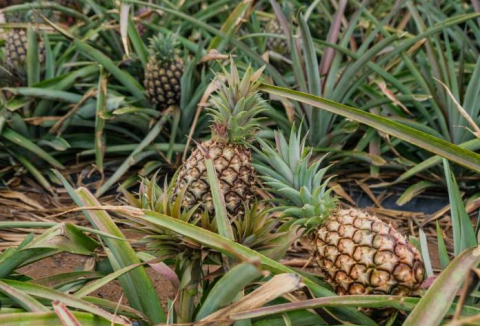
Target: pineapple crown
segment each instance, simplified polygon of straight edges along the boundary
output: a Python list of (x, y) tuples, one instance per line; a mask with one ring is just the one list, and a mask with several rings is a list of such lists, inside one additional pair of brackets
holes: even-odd
[(178, 41), (177, 39), (178, 35), (173, 33), (165, 34), (159, 34), (155, 36), (150, 39), (150, 47), (151, 55), (155, 57), (158, 61), (163, 62), (169, 62), (174, 60), (175, 56), (179, 54), (180, 52), (178, 48)]
[(261, 146), (261, 150), (256, 150), (260, 157), (260, 162), (253, 163), (255, 168), (272, 192), (277, 195), (280, 203), (279, 209), (283, 210), (283, 215), (299, 219), (293, 224), (299, 224), (307, 228), (307, 232), (313, 229), (324, 221), (337, 206), (337, 198), (332, 195), (332, 189), (327, 189), (327, 185), (331, 178), (323, 179), (329, 167), (320, 168), (324, 157), (313, 162), (312, 157), (312, 151), (305, 149), (305, 138), (301, 137), (300, 129), (297, 133), (293, 127), (288, 142), (282, 133), (275, 132), (276, 149), (258, 137), (257, 138)]
[(213, 119), (212, 128), (212, 140), (220, 142), (237, 143), (241, 143), (253, 136), (255, 132), (259, 127), (260, 118), (256, 116), (266, 109), (266, 103), (262, 98), (258, 90), (259, 86), (258, 81), (262, 74), (264, 67), (254, 71), (249, 65), (242, 79), (234, 62), (231, 58), (230, 73), (222, 66), (223, 74), (218, 74), (215, 76), (219, 86), (215, 96), (211, 97), (210, 102), (213, 107), (208, 110)]

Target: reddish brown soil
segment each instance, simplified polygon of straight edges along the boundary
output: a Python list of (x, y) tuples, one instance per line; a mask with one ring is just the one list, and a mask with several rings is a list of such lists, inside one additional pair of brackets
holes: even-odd
[[(62, 253), (34, 263), (20, 269), (18, 271), (34, 279), (43, 278), (49, 276), (76, 271), (88, 270), (88, 267), (91, 266), (91, 257)], [(168, 299), (174, 299), (174, 290), (169, 281), (150, 268), (146, 269), (154, 285), (163, 306), (164, 310), (167, 306)], [(95, 296), (113, 301), (118, 302), (122, 296), (123, 292), (118, 281), (113, 281), (92, 294)], [(126, 298), (124, 296), (122, 303), (127, 304)]]

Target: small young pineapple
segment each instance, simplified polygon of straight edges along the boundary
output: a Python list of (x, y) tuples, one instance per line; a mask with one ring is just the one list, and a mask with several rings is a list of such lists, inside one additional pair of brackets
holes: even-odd
[(232, 59), (230, 74), (224, 68), (224, 76), (216, 76), (220, 85), (216, 96), (211, 97), (211, 103), (214, 108), (209, 110), (213, 119), (211, 128), (212, 132), (212, 138), (198, 145), (179, 171), (174, 195), (178, 194), (182, 189), (186, 189), (183, 205), (189, 209), (198, 205), (200, 211), (206, 210), (213, 217), (214, 208), (205, 164), (205, 158), (207, 154), (212, 158), (219, 181), (225, 198), (227, 212), (232, 219), (244, 211), (246, 207), (251, 207), (255, 191), (255, 172), (252, 164), (251, 151), (245, 144), (253, 135), (258, 127), (258, 120), (257, 116), (266, 106), (258, 91), (258, 81), (263, 69), (254, 72), (249, 66), (242, 80)]
[[(289, 49), (288, 44), (286, 39), (275, 37), (267, 37), (267, 50), (274, 52), (282, 56), (289, 56)], [(275, 17), (269, 21), (266, 27), (266, 33), (273, 34), (285, 36), (285, 32), (277, 17)], [(291, 1), (282, 1), (281, 4), (281, 9), (285, 18), (289, 19), (295, 16), (294, 11), (294, 6)], [(290, 24), (294, 24), (294, 19), (290, 19)]]
[[(281, 55), (285, 55), (288, 54), (288, 45), (286, 40), (281, 38), (275, 37), (268, 37), (267, 42), (267, 50), (275, 52)], [(273, 19), (267, 24), (266, 31), (267, 33), (272, 34), (284, 35), (283, 29), (277, 19)]]
[(393, 228), (376, 217), (357, 209), (342, 209), (338, 207), (336, 200), (331, 194), (332, 189), (327, 189), (328, 180), (323, 181), (327, 168), (320, 169), (321, 160), (314, 162), (310, 161), (312, 153), (305, 150), (305, 140), (301, 140), (300, 134), (292, 131), (289, 142), (280, 134), (276, 134), (276, 149), (259, 139), (262, 147), (260, 154), (262, 162), (254, 165), (272, 191), (281, 198), (285, 216), (297, 218), (296, 224), (304, 226), (312, 244), (312, 255), (337, 294), (381, 294), (410, 295), (418, 289), (424, 279), (425, 269), (418, 250), (406, 240), (404, 236)]
[[(11, 76), (14, 76), (15, 84), (24, 84), (26, 80), (26, 61), (28, 45), (27, 32), (22, 29), (13, 29), (6, 33), (5, 41), (5, 45), (3, 49), (4, 57), (2, 66), (8, 71)], [(43, 42), (39, 41), (38, 43), (39, 53), (39, 64), (43, 63), (45, 59)]]
[(178, 105), (181, 93), (181, 78), (184, 72), (184, 62), (178, 53), (176, 36), (172, 34), (165, 35), (160, 34), (151, 39), (150, 51), (151, 53), (145, 71), (145, 78), (144, 82), (148, 98), (162, 110), (167, 108), (172, 105)]

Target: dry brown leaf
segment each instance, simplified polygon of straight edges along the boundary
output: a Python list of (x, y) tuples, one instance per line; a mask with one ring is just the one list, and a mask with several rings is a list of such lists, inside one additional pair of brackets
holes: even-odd
[(223, 60), (227, 60), (229, 57), (229, 55), (220, 53), (216, 49), (212, 49), (198, 61), (198, 64), (201, 64), (210, 61)]
[(328, 187), (332, 189), (335, 193), (336, 194), (349, 202), (351, 205), (356, 206), (356, 202), (351, 198), (343, 188), (341, 185), (336, 182), (331, 181), (328, 183)]
[(44, 207), (36, 201), (30, 198), (23, 193), (18, 192), (14, 191), (8, 191), (6, 192), (0, 192), (0, 196), (4, 198), (11, 199), (17, 199), (30, 206), (39, 209), (44, 209)]
[(275, 276), (269, 281), (257, 289), (236, 302), (226, 307), (221, 309), (201, 320), (204, 323), (210, 321), (212, 321), (211, 325), (220, 326), (224, 326), (231, 325), (235, 321), (226, 321), (230, 315), (241, 312), (261, 307), (267, 303), (286, 294), (297, 290), (304, 286), (299, 276), (293, 273), (287, 274), (280, 274)]

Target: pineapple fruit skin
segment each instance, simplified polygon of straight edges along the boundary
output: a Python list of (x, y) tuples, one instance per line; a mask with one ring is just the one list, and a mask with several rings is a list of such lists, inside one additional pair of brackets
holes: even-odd
[[(274, 37), (269, 37), (267, 40), (267, 49), (282, 55), (287, 55), (288, 53), (288, 45), (286, 40)], [(281, 26), (278, 21), (275, 19), (268, 23), (267, 28), (266, 28), (268, 33), (275, 34), (279, 34), (283, 36), (284, 32)]]
[(180, 170), (174, 190), (174, 198), (178, 195), (180, 191), (186, 187), (184, 198), (182, 205), (188, 209), (190, 209), (199, 204), (199, 210), (208, 212), (211, 217), (214, 213), (214, 207), (206, 170), (205, 161), (205, 152), (208, 152), (213, 161), (222, 192), (225, 199), (227, 212), (231, 218), (243, 213), (246, 207), (251, 208), (255, 192), (255, 172), (251, 162), (252, 161), (251, 152), (248, 148), (242, 145), (236, 145), (208, 140), (199, 145), (192, 153)]
[(311, 234), (312, 240), (313, 255), (318, 265), (324, 273), (329, 283), (333, 286), (336, 293), (340, 295), (375, 294), (411, 295), (419, 288), (424, 278), (425, 270), (419, 251), (405, 239), (405, 237), (389, 225), (374, 216), (356, 209), (339, 209), (333, 212), (330, 218)]
[(156, 59), (155, 56), (151, 56), (146, 66), (145, 73), (145, 80), (144, 82), (146, 89), (147, 96), (151, 102), (157, 104), (158, 108), (162, 110), (167, 108), (172, 105), (176, 105), (179, 103), (181, 92), (181, 78), (184, 72), (184, 61), (179, 57), (175, 57), (174, 60), (170, 61), (161, 62)]
[(11, 68), (15, 68), (19, 67), (26, 61), (27, 49), (27, 36), (25, 30), (13, 30), (8, 33), (6, 38), (6, 42), (4, 50), (5, 52), (5, 64)]
[[(4, 53), (4, 60), (2, 64), (7, 71), (9, 72), (10, 76), (5, 78), (5, 85), (12, 86), (24, 85), (26, 82), (26, 62), (28, 43), (26, 30), (21, 29), (14, 29), (7, 32), (5, 46), (3, 49)], [(43, 41), (38, 41), (39, 55), (39, 64), (42, 64), (45, 60), (45, 51)]]

